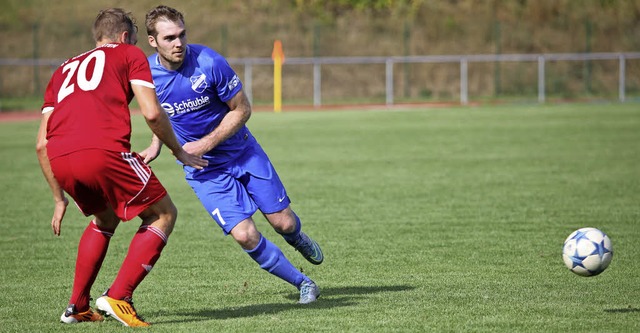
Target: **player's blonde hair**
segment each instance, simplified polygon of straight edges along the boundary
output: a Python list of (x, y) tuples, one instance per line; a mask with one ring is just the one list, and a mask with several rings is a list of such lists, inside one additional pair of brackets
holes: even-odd
[(137, 34), (137, 27), (131, 13), (121, 8), (111, 8), (109, 9), (101, 10), (98, 14), (94, 23), (92, 31), (94, 40), (98, 42), (104, 39), (108, 39), (114, 41), (118, 39), (119, 34), (126, 31), (131, 35)]
[(184, 18), (182, 13), (175, 9), (171, 7), (161, 5), (156, 7), (151, 10), (146, 14), (145, 23), (146, 29), (149, 36), (157, 37), (158, 33), (156, 29), (156, 25), (159, 20), (167, 20), (171, 22), (181, 23), (184, 24)]

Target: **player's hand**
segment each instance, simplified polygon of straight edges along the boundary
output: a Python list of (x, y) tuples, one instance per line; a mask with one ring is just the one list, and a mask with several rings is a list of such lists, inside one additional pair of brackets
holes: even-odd
[(208, 161), (199, 156), (194, 155), (187, 152), (183, 149), (176, 153), (174, 151), (174, 156), (185, 165), (193, 167), (200, 170), (208, 165)]
[(147, 148), (139, 153), (137, 154), (142, 157), (145, 164), (148, 164), (154, 160), (159, 156), (161, 149), (161, 147), (157, 147), (153, 145), (152, 145)]
[(66, 209), (69, 203), (68, 199), (63, 196), (63, 200), (55, 202), (54, 211), (53, 216), (51, 221), (51, 225), (54, 235), (59, 236), (61, 231), (61, 224), (63, 219), (66, 212)]
[(208, 147), (204, 141), (202, 140), (196, 140), (198, 141), (188, 142), (183, 145), (183, 149), (187, 152), (194, 155), (198, 156), (202, 156), (203, 155), (212, 149), (212, 148)]

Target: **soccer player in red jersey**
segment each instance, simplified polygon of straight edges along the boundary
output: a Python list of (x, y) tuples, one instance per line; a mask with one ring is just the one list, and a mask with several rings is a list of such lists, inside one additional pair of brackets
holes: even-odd
[(185, 164), (199, 169), (207, 165), (207, 161), (184, 151), (175, 136), (166, 114), (157, 100), (149, 66), (143, 51), (135, 46), (137, 29), (130, 13), (118, 8), (100, 11), (95, 21), (92, 31), (97, 47), (66, 61), (54, 72), (45, 92), (36, 150), (43, 173), (52, 191), (55, 204), (51, 225), (55, 235), (60, 235), (62, 221), (69, 201), (64, 192), (71, 196), (84, 214), (94, 216), (81, 237), (79, 243), (72, 294), (67, 308), (61, 316), (61, 322), (103, 321), (103, 317), (90, 307), (90, 291), (106, 254), (109, 241), (120, 222), (139, 216), (143, 222), (132, 240), (126, 257), (112, 285), (96, 302), (97, 309), (112, 316), (127, 326), (150, 326), (136, 314), (131, 295), (157, 261), (173, 228), (178, 212), (166, 191), (150, 169), (136, 153), (131, 151), (130, 139), (131, 131), (129, 103), (135, 95), (149, 128), (170, 148), (176, 158)]

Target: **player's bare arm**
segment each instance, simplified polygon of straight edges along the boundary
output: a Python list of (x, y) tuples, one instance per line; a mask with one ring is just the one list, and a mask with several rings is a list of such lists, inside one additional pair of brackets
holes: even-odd
[(36, 150), (41, 169), (49, 185), (53, 195), (55, 205), (51, 225), (54, 235), (60, 236), (61, 224), (66, 212), (66, 208), (69, 202), (58, 182), (54, 177), (47, 154), (46, 143), (47, 145), (46, 133), (47, 125), (51, 112), (45, 112), (42, 117), (40, 126), (37, 137)]
[(209, 134), (197, 141), (186, 143), (183, 147), (186, 151), (195, 155), (200, 156), (211, 150), (224, 141), (233, 135), (244, 126), (251, 116), (251, 107), (247, 97), (241, 89), (236, 95), (227, 102), (230, 110), (224, 117), (220, 124)]
[(200, 169), (208, 165), (208, 161), (204, 160), (200, 156), (186, 152), (180, 145), (175, 136), (167, 115), (158, 102), (154, 89), (140, 85), (133, 84), (132, 88), (144, 117), (148, 125), (152, 131), (172, 152), (174, 156), (184, 164), (195, 168)]

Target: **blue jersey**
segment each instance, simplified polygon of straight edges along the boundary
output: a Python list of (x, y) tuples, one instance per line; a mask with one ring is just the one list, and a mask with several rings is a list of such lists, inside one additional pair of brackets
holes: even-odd
[[(237, 75), (223, 56), (206, 46), (190, 44), (187, 46), (185, 59), (181, 67), (177, 71), (166, 69), (160, 62), (158, 54), (154, 54), (148, 57), (149, 62), (158, 98), (162, 106), (168, 115), (179, 142), (183, 145), (188, 142), (196, 141), (212, 132), (219, 125), (223, 118), (230, 110), (226, 103), (242, 89), (242, 84)], [(243, 126), (239, 131), (203, 156), (209, 163), (209, 168), (224, 164), (238, 157), (247, 147), (256, 142), (247, 127)], [(196, 172), (193, 168), (185, 167), (186, 172)]]

